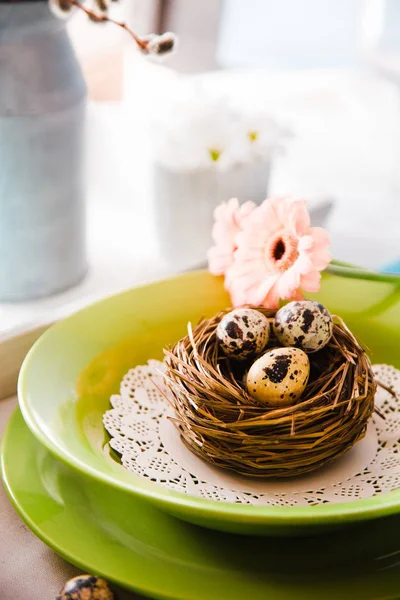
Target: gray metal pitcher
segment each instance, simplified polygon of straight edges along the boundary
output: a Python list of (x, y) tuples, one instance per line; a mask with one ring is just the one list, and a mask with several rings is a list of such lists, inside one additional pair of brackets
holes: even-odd
[(82, 279), (87, 269), (85, 235), (84, 129), (86, 89), (82, 74), (65, 29), (65, 24), (51, 14), (45, 1), (35, 2), (0, 3), (0, 301), (18, 301), (50, 295), (74, 285)]

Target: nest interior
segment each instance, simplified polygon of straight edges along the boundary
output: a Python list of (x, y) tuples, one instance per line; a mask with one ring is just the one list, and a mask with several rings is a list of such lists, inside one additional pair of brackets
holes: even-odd
[[(247, 393), (243, 383), (244, 374), (255, 359), (244, 363), (227, 358), (221, 352), (216, 335), (216, 328), (221, 318), (232, 309), (227, 309), (208, 319), (202, 320), (193, 330), (189, 324), (188, 335), (177, 342), (174, 347), (165, 350), (167, 366), (166, 381), (171, 392), (175, 416), (174, 421), (180, 432), (182, 440), (194, 453), (216, 466), (254, 477), (282, 477), (297, 476), (315, 469), (344, 453), (365, 435), (368, 420), (373, 412), (376, 385), (368, 356), (357, 340), (339, 317), (334, 317), (333, 335), (329, 343), (321, 350), (310, 355), (310, 378), (302, 397), (292, 407), (272, 408), (258, 402)], [(276, 312), (255, 307), (272, 321)], [(272, 335), (266, 349), (279, 345)]]

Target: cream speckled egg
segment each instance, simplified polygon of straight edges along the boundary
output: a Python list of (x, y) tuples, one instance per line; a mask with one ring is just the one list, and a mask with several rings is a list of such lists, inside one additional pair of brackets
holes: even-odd
[(267, 344), (269, 339), (270, 324), (267, 318), (260, 312), (254, 309), (246, 308), (239, 308), (233, 310), (225, 315), (221, 320), (217, 328), (217, 337), (224, 354), (239, 360), (244, 360), (261, 352)]
[(80, 575), (68, 581), (58, 596), (56, 600), (116, 600), (116, 597), (105, 580), (91, 575)]
[(310, 371), (310, 365), (308, 356), (301, 349), (295, 348), (276, 348), (267, 352), (253, 363), (247, 375), (247, 391), (254, 399), (267, 404), (272, 407), (281, 407), (288, 406), (295, 403), (299, 399), (307, 384)]
[(276, 314), (273, 326), (275, 335), (280, 343), (284, 346), (293, 346), (298, 347), (308, 353), (313, 353), (323, 348), (329, 341), (332, 335), (333, 329), (333, 323), (332, 318), (328, 310), (318, 302), (309, 300), (291, 302), (280, 309)]

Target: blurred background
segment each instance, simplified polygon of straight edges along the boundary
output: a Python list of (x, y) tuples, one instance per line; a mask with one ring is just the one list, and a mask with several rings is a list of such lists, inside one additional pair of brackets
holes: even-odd
[[(124, 0), (112, 6), (112, 17), (126, 21), (138, 33), (174, 31), (179, 37), (179, 50), (165, 62), (152, 61), (141, 54), (126, 32), (109, 24), (93, 24), (79, 10), (67, 23), (67, 29), (87, 86), (85, 193), (87, 203), (88, 273), (80, 285), (67, 292), (39, 301), (26, 298), (22, 305), (4, 301), (0, 313), (9, 324), (17, 324), (28, 315), (41, 315), (66, 304), (74, 305), (143, 281), (204, 264), (205, 239), (191, 252), (187, 244), (196, 236), (196, 224), (201, 218), (202, 195), (223, 198), (234, 189), (262, 200), (266, 193), (307, 197), (315, 224), (324, 224), (330, 232), (335, 259), (374, 269), (396, 271), (400, 250), (400, 5), (397, 0), (235, 0)], [(287, 133), (264, 164), (259, 189), (254, 190), (236, 168), (217, 179), (195, 178), (177, 164), (166, 166), (168, 152), (175, 149), (171, 131), (188, 106), (177, 101), (190, 90), (193, 97), (218, 98), (220, 111), (233, 105), (244, 114), (269, 119), (268, 131), (275, 125)], [(186, 133), (195, 136), (199, 128), (195, 114), (187, 117)], [(212, 203), (204, 201), (211, 215)], [(206, 216), (203, 234), (209, 230)], [(254, 183), (256, 175), (245, 175)]]
[[(329, 221), (332, 230), (335, 256), (339, 259), (377, 268), (397, 258), (400, 220), (398, 160), (399, 156), (400, 6), (396, 0), (350, 0), (335, 2), (328, 0), (249, 0), (245, 3), (237, 0), (126, 0), (119, 9), (139, 32), (172, 30), (178, 34), (180, 42), (179, 51), (159, 69), (139, 55), (122, 31), (112, 27), (90, 27), (82, 14), (70, 21), (69, 29), (84, 70), (91, 98), (96, 102), (121, 101), (131, 113), (131, 119), (159, 110), (157, 103), (173, 84), (164, 71), (172, 70), (187, 76), (196, 75), (222, 92), (252, 103), (255, 95), (264, 108), (291, 128), (295, 137), (276, 162), (270, 183), (270, 193), (302, 195), (310, 198), (327, 197), (335, 203)], [(135, 151), (134, 139), (128, 156)]]

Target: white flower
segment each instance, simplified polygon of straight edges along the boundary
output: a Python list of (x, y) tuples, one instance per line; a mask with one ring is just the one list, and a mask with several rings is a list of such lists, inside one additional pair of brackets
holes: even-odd
[(178, 84), (178, 92), (159, 117), (155, 123), (154, 136), (156, 143), (156, 157), (159, 162), (172, 169), (199, 169), (214, 166), (221, 169), (227, 168), (236, 161), (235, 150), (236, 131), (239, 118), (238, 114), (230, 109), (225, 98), (216, 98), (204, 93), (202, 88)]
[(270, 159), (282, 136), (282, 130), (273, 119), (264, 114), (254, 115), (247, 115), (244, 111), (232, 106), (228, 98), (205, 91), (200, 85), (193, 84), (193, 80), (178, 83), (172, 98), (165, 100), (165, 106), (154, 123), (153, 139), (155, 144), (155, 160), (170, 169), (177, 170), (202, 169), (211, 167), (222, 170), (226, 170), (238, 164)]
[(261, 112), (256, 113), (246, 111), (242, 116), (240, 128), (246, 140), (248, 155), (248, 160), (260, 159), (267, 160), (272, 157), (275, 152), (280, 149), (284, 140), (290, 136), (290, 132), (279, 124), (278, 122), (269, 115)]

